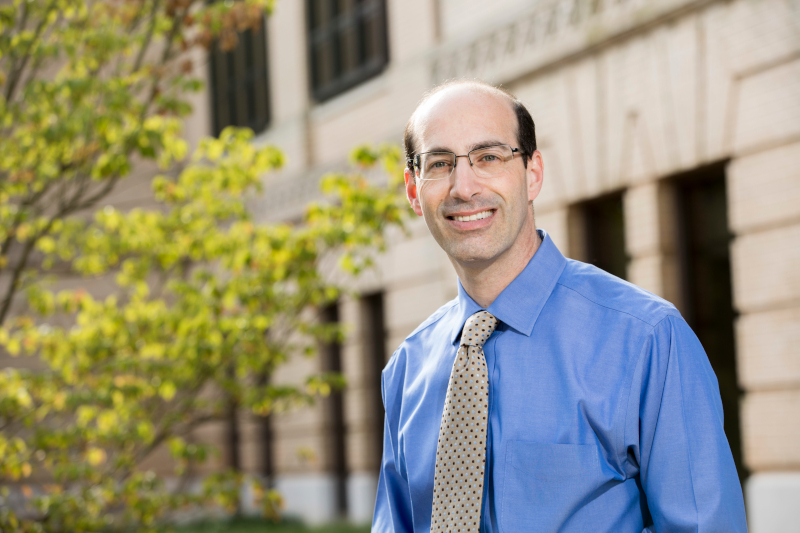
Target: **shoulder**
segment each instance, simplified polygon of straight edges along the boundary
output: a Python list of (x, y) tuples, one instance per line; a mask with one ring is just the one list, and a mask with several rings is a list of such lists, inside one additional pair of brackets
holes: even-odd
[(448, 338), (448, 328), (443, 319), (449, 315), (452, 316), (451, 311), (457, 308), (459, 302), (455, 299), (445, 304), (432, 314), (407, 336), (393, 354), (384, 368), (382, 374), (382, 387), (384, 404), (388, 414), (391, 410), (390, 406), (399, 405), (408, 381), (414, 381), (421, 375), (427, 375), (431, 370), (431, 365), (435, 365), (436, 358), (430, 355), (438, 352), (431, 346), (451, 342)]
[(635, 285), (610, 274), (592, 265), (569, 259), (557, 285), (583, 299), (590, 305), (600, 307), (629, 316), (648, 325), (652, 328), (668, 316), (680, 317), (680, 313), (673, 304)]
[(421, 335), (425, 331), (432, 327), (437, 323), (450, 311), (458, 305), (458, 299), (453, 299), (443, 305), (433, 313), (425, 320), (410, 334), (406, 338), (404, 342), (407, 342)]
[(452, 310), (458, 305), (458, 299), (453, 299), (440, 307), (411, 332), (394, 352), (386, 366), (384, 373), (389, 373), (393, 367), (403, 364), (408, 354), (408, 345), (424, 342), (426, 337), (432, 334), (432, 331), (439, 322)]

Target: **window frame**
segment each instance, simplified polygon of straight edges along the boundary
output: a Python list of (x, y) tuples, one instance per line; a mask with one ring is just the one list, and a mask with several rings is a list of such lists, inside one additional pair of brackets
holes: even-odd
[[(267, 21), (265, 16), (258, 30), (247, 30), (238, 34), (239, 40), (236, 47), (229, 51), (219, 50), (219, 42), (215, 40), (209, 52), (209, 84), (212, 134), (217, 137), (226, 126), (248, 127), (258, 134), (269, 128), (272, 118), (272, 112), (269, 67), (269, 54)], [(219, 83), (222, 78), (221, 68), (227, 69), (224, 86)], [(245, 108), (237, 104), (241, 99)], [(222, 107), (227, 107), (224, 116)], [(232, 78), (235, 84), (229, 84)], [(228, 102), (221, 101), (224, 97)], [(251, 56), (248, 62), (248, 52)], [(230, 117), (235, 114), (235, 119)]]
[[(342, 93), (383, 72), (389, 63), (388, 26), (386, 0), (351, 0), (353, 3), (349, 10), (331, 16), (325, 23), (317, 27), (314, 18), (315, 8), (319, 2), (337, 3), (342, 0), (306, 0), (306, 40), (308, 56), (309, 85), (312, 98), (318, 102), (324, 102)], [(341, 39), (344, 33), (371, 16), (377, 17), (379, 26), (379, 34), (373, 44), (376, 48), (376, 55), (371, 58), (356, 58), (356, 68), (346, 72), (342, 62)], [(334, 64), (330, 68), (340, 71), (332, 76), (332, 80), (324, 82), (319, 79), (322, 59), (318, 56), (317, 47), (327, 41), (336, 42), (336, 48), (332, 51)], [(360, 57), (368, 52), (366, 38), (361, 34), (363, 41), (356, 44), (355, 54)]]

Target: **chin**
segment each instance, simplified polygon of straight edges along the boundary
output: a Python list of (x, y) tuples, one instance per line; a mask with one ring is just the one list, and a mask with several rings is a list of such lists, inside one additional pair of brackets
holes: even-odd
[(466, 266), (469, 265), (479, 266), (480, 264), (490, 262), (495, 259), (500, 255), (500, 250), (494, 249), (494, 247), (469, 245), (467, 246), (455, 246), (446, 251), (451, 258)]
[(451, 259), (465, 266), (479, 266), (483, 263), (491, 262), (502, 254), (510, 244), (507, 237), (500, 232), (484, 232), (467, 236), (460, 234), (453, 234), (445, 228), (433, 227), (429, 225), (432, 235), (439, 245)]

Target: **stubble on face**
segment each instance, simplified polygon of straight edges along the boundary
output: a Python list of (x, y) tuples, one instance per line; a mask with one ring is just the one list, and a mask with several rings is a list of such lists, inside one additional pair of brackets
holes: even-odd
[[(434, 238), (458, 268), (479, 269), (490, 265), (506, 254), (520, 253), (520, 248), (525, 248), (525, 230), (536, 235), (528, 200), (525, 168), (519, 155), (515, 155), (504, 174), (491, 178), (476, 178), (466, 158), (460, 158), (448, 184), (422, 184), (419, 194), (424, 219)], [(516, 147), (516, 116), (506, 98), (482, 89), (468, 86), (457, 86), (436, 95), (418, 111), (415, 120), (420, 152), (436, 149), (446, 149), (457, 154), (465, 154), (478, 143), (495, 142)], [(490, 210), (491, 216), (480, 221), (463, 223), (453, 218), (458, 215), (471, 214)]]
[[(510, 206), (501, 195), (485, 189), (479, 197), (475, 197), (470, 201), (460, 201), (449, 197), (438, 205), (423, 200), (422, 204), (425, 221), (435, 240), (452, 259), (465, 266), (477, 266), (494, 260), (502, 254), (520, 231), (520, 217), (515, 215), (514, 206)], [(452, 227), (447, 221), (452, 221), (455, 213), (474, 213), (490, 211), (491, 224), (480, 228), (464, 230)]]

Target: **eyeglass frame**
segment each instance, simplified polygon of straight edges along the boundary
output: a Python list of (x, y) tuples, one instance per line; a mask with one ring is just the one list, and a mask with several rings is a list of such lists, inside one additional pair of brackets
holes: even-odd
[(472, 149), (466, 154), (462, 155), (458, 155), (450, 151), (441, 151), (439, 150), (424, 152), (417, 154), (413, 158), (407, 158), (407, 165), (409, 165), (411, 170), (414, 171), (414, 169), (421, 170), (421, 156), (426, 154), (437, 153), (443, 154), (448, 153), (454, 155), (454, 161), (453, 168), (447, 178), (439, 178), (433, 179), (427, 178), (422, 178), (421, 173), (419, 175), (419, 179), (423, 181), (437, 181), (443, 179), (448, 179), (454, 172), (458, 162), (457, 159), (460, 157), (467, 157), (471, 167), (475, 166), (474, 165), (469, 157), (472, 152), (500, 146), (507, 146), (511, 149), (512, 155), (512, 160), (515, 153), (519, 153), (520, 155), (524, 155), (524, 152), (519, 148), (514, 148), (507, 144), (494, 144), (496, 145), (483, 146)]

